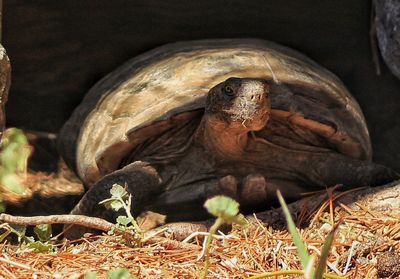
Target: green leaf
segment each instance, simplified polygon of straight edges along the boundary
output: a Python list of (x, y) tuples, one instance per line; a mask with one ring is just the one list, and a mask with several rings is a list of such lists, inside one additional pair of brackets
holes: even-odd
[(232, 222), (240, 225), (240, 226), (244, 226), (248, 224), (248, 222), (244, 215), (243, 214), (240, 214), (236, 215), (232, 220), (234, 221)]
[(24, 242), (29, 244), (30, 243), (36, 242), (35, 241), (35, 240), (33, 236), (24, 236), (26, 235), (23, 236), (18, 240), (19, 242), (24, 241)]
[(121, 225), (126, 226), (132, 221), (131, 218), (124, 216), (118, 216), (116, 220), (117, 223)]
[(113, 184), (112, 188), (110, 190), (110, 194), (115, 198), (119, 198), (124, 199), (128, 194), (124, 187), (118, 184)]
[(22, 225), (14, 224), (10, 224), (10, 228), (11, 228), (13, 233), (15, 233), (18, 237), (19, 241), (18, 239), (19, 243), (24, 236), (25, 236), (26, 230), (26, 226)]
[(111, 198), (104, 200), (98, 203), (100, 204), (103, 204), (107, 209), (111, 209), (115, 211), (119, 211), (125, 205), (119, 200), (114, 198)]
[(97, 204), (102, 205), (103, 205), (108, 209), (112, 208), (111, 207), (111, 203), (116, 200), (113, 198), (108, 198), (106, 199), (105, 199), (101, 201)]
[(9, 227), (11, 229), (12, 233), (16, 234), (18, 237), (18, 242), (20, 243), (24, 242), (26, 243), (30, 243), (35, 241), (33, 237), (31, 236), (29, 237), (25, 236), (26, 231), (26, 227), (22, 225), (14, 224), (10, 224)]
[(325, 271), (326, 266), (326, 262), (330, 251), (331, 246), (332, 246), (335, 234), (338, 227), (338, 225), (336, 225), (328, 235), (325, 241), (321, 250), (321, 255), (315, 272), (315, 276), (314, 279), (322, 279)]
[(106, 233), (109, 235), (114, 235), (117, 228), (114, 224), (109, 231)]
[(124, 207), (125, 204), (123, 202), (124, 198), (128, 195), (127, 191), (120, 185), (116, 184), (114, 184), (110, 190), (110, 195), (111, 193), (112, 197), (99, 202), (99, 204), (103, 204), (107, 209), (111, 209), (115, 211), (119, 211), (120, 209)]
[(288, 228), (289, 231), (297, 248), (301, 263), (303, 269), (304, 271), (307, 267), (310, 260), (310, 256), (307, 249), (305, 245), (301, 239), (300, 235), (297, 230), (292, 218), (289, 210), (279, 190), (278, 189), (277, 194), (280, 203), (287, 222)]
[(14, 128), (10, 128), (5, 131), (2, 142), (2, 150), (0, 154), (0, 164), (2, 167), (2, 171), (5, 174), (19, 172), (25, 172), (27, 167), (27, 160), (31, 152), (31, 148), (29, 147), (28, 142), (25, 136), (21, 130)]
[(124, 207), (124, 205), (121, 201), (117, 200), (115, 200), (110, 203), (110, 208), (113, 210), (117, 212), (118, 211), (122, 208)]
[(306, 268), (302, 270), (304, 271), (304, 278), (307, 279), (315, 279), (314, 276), (314, 267), (315, 257), (316, 259), (315, 254), (314, 254), (310, 256), (310, 259), (308, 263)]
[(8, 128), (4, 133), (3, 138), (1, 143), (0, 162), (0, 190), (6, 188), (11, 191), (15, 193), (20, 195), (25, 192), (25, 188), (22, 182), (21, 174), (26, 173), (27, 169), (27, 161), (29, 156), (31, 152), (31, 149), (25, 136), (21, 130), (14, 128)]
[(106, 278), (109, 279), (132, 279), (137, 278), (132, 276), (131, 276), (128, 269), (122, 268), (115, 268), (107, 273)]
[(24, 145), (20, 147), (19, 153), (17, 159), (17, 170), (20, 172), (25, 172), (27, 168), (27, 162), (29, 157), (31, 153), (31, 148), (25, 143)]
[(210, 213), (216, 217), (222, 218), (225, 222), (229, 223), (233, 223), (236, 219), (235, 218), (239, 211), (239, 204), (234, 200), (230, 198), (225, 196), (219, 195), (207, 200), (204, 205), (205, 207), (208, 211)]
[(6, 230), (5, 232), (0, 235), (0, 243), (12, 232), (10, 230)]
[(40, 241), (37, 241), (29, 243), (27, 245), (28, 248), (33, 249), (34, 252), (38, 252), (41, 253), (46, 252), (50, 252), (54, 251), (54, 248), (52, 244), (48, 243), (44, 243)]
[(107, 205), (106, 204), (110, 203), (116, 199), (113, 198), (109, 198), (105, 199), (99, 202), (98, 204), (102, 205), (101, 204)]
[(86, 273), (84, 277), (84, 279), (97, 279), (98, 277), (97, 278), (97, 273), (92, 271), (90, 271)]
[(47, 224), (42, 224), (35, 226), (34, 231), (34, 232), (40, 241), (48, 241), (50, 238), (52, 233), (52, 229), (51, 225)]
[(3, 174), (1, 177), (1, 184), (9, 190), (15, 193), (20, 195), (24, 193), (25, 192), (25, 188), (23, 186), (21, 182), (21, 179), (17, 174), (13, 173), (9, 173), (7, 174)]

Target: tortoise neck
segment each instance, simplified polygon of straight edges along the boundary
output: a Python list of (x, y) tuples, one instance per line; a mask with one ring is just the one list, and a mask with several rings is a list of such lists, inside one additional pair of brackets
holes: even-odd
[(239, 127), (239, 129), (237, 125), (230, 125), (222, 121), (213, 119), (213, 117), (205, 115), (202, 120), (200, 124), (199, 129), (197, 133), (197, 139), (201, 141), (202, 144), (206, 149), (209, 153), (216, 157), (223, 159), (234, 159), (242, 156), (248, 141), (248, 130), (243, 127)]

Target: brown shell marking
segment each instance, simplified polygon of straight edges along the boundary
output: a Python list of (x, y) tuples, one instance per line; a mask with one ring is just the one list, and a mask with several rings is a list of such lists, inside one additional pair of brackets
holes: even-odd
[[(360, 156), (368, 159), (372, 156), (369, 137), (364, 118), (358, 105), (340, 81), (332, 74), (299, 53), (267, 41), (246, 39), (224, 39), (184, 42), (167, 45), (156, 49), (130, 60), (105, 77), (90, 90), (82, 103), (76, 110), (61, 132), (60, 144), (64, 157), (68, 163), (76, 168), (78, 174), (86, 184), (91, 185), (105, 174), (118, 168), (119, 163), (137, 144), (148, 136), (142, 128), (158, 122), (151, 130), (151, 134), (160, 132), (169, 125), (174, 125), (174, 121), (180, 121), (178, 116), (171, 120), (171, 116), (184, 112), (191, 111), (204, 107), (205, 96), (210, 88), (230, 77), (248, 77), (263, 78), (273, 81), (277, 84), (289, 84), (308, 89), (301, 94), (323, 94), (322, 99), (333, 100), (340, 104), (340, 111), (335, 128), (345, 129), (337, 132), (345, 134), (361, 147)], [(350, 120), (355, 124), (351, 127), (346, 127), (345, 123)], [(299, 112), (306, 118), (309, 113), (305, 111)], [(323, 116), (315, 121), (323, 120)], [(346, 150), (345, 146), (338, 149)]]

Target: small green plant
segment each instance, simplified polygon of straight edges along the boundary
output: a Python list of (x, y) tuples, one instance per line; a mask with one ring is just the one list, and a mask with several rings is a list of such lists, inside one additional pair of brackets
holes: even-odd
[[(0, 212), (4, 211), (4, 207), (2, 204), (1, 194), (5, 191), (10, 191), (19, 195), (23, 195), (26, 189), (23, 183), (23, 179), (27, 172), (27, 162), (32, 150), (25, 135), (20, 129), (14, 128), (10, 128), (5, 131), (1, 142), (0, 159)], [(37, 241), (31, 236), (26, 236), (26, 227), (19, 225), (10, 225), (6, 223), (0, 225), (0, 229), (5, 230), (0, 236), (0, 243), (10, 234), (15, 234), (18, 238), (18, 242), (25, 245), (25, 247), (36, 252), (45, 252), (54, 251), (54, 247), (51, 243), (51, 235), (52, 233), (51, 226), (46, 224), (35, 226), (34, 231), (38, 239)]]
[(213, 238), (213, 235), (215, 235), (219, 227), (224, 224), (230, 224), (235, 223), (243, 226), (247, 224), (247, 221), (243, 215), (239, 213), (239, 204), (234, 200), (228, 197), (220, 195), (207, 200), (204, 205), (208, 212), (217, 218), (212, 226), (211, 226), (205, 247), (205, 252), (204, 256), (205, 258), (204, 267), (204, 271), (201, 278), (206, 278), (208, 273), (209, 263), (209, 252)]
[(31, 152), (31, 149), (25, 136), (21, 130), (16, 128), (8, 128), (4, 133), (1, 145), (0, 160), (0, 181), (2, 186), (16, 193), (22, 194), (25, 189), (23, 186), (21, 179), (21, 174), (25, 174), (27, 171), (27, 161), (29, 156)]
[(124, 232), (135, 232), (138, 237), (139, 237), (139, 241), (143, 240), (144, 235), (143, 232), (138, 225), (131, 213), (131, 204), (132, 196), (128, 194), (124, 187), (118, 184), (114, 184), (110, 190), (111, 197), (100, 202), (99, 204), (103, 204), (107, 209), (111, 209), (117, 212), (123, 209), (126, 215), (122, 215), (118, 216), (116, 220), (116, 224), (113, 228), (109, 233), (110, 235), (114, 234), (116, 230)]
[(334, 228), (328, 235), (323, 245), (320, 258), (317, 264), (314, 266), (315, 258), (309, 254), (308, 250), (296, 228), (296, 226), (291, 216), (289, 209), (280, 192), (278, 190), (277, 195), (280, 203), (287, 222), (288, 230), (292, 237), (293, 241), (297, 248), (300, 259), (302, 270), (286, 270), (273, 272), (269, 272), (249, 277), (249, 279), (256, 279), (261, 278), (274, 277), (286, 275), (303, 275), (307, 279), (320, 279), (324, 278), (337, 279), (345, 279), (345, 277), (339, 276), (325, 272), (326, 267), (326, 263), (329, 253), (334, 237), (337, 227)]
[(7, 236), (11, 234), (15, 234), (18, 238), (18, 242), (25, 245), (25, 248), (29, 249), (35, 252), (51, 252), (55, 250), (55, 249), (52, 243), (53, 239), (51, 238), (52, 232), (51, 226), (47, 224), (43, 224), (35, 226), (34, 232), (38, 240), (36, 240), (31, 236), (26, 236), (26, 227), (21, 225), (14, 225), (16, 224), (10, 225), (6, 223), (0, 225), (0, 229), (6, 230), (0, 236), (0, 242), (2, 242)]
[[(114, 269), (113, 269), (106, 274), (106, 278), (109, 279), (135, 279), (138, 277), (131, 276), (130, 271), (124, 268), (116, 268)], [(84, 279), (97, 279), (98, 277), (96, 272), (92, 272), (92, 271), (86, 273)]]
[[(31, 149), (25, 136), (21, 130), (16, 128), (10, 128), (5, 131), (1, 142), (0, 161), (0, 194), (6, 190), (13, 192), (19, 195), (23, 195), (25, 191), (25, 188), (23, 184), (23, 177), (27, 171), (27, 162), (28, 158), (31, 153)], [(4, 212), (4, 206), (2, 203), (0, 195), (0, 212)]]

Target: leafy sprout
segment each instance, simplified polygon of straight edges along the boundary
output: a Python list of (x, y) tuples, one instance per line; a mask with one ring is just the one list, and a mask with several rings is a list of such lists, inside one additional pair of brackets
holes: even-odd
[(5, 231), (0, 235), (0, 242), (2, 242), (7, 236), (11, 234), (15, 234), (18, 238), (18, 243), (26, 245), (25, 247), (35, 252), (51, 252), (55, 250), (55, 248), (51, 242), (51, 237), (52, 233), (51, 226), (47, 224), (43, 224), (35, 226), (34, 231), (38, 239), (36, 242), (33, 236), (26, 236), (26, 226), (19, 225), (15, 224), (10, 225), (6, 223), (0, 225), (0, 228)]
[[(21, 130), (14, 128), (10, 128), (5, 131), (1, 142), (0, 157), (0, 192), (9, 191), (19, 195), (23, 195), (25, 191), (25, 188), (23, 184), (23, 177), (27, 171), (27, 161), (31, 151), (31, 149), (25, 136)], [(0, 196), (0, 212), (4, 212), (5, 209)]]
[(126, 216), (121, 215), (117, 217), (115, 227), (108, 234), (114, 234), (115, 230), (130, 231), (134, 231), (139, 236), (139, 240), (142, 240), (144, 235), (143, 232), (138, 225), (131, 213), (131, 205), (132, 196), (128, 194), (124, 187), (118, 184), (114, 184), (110, 190), (111, 197), (100, 202), (99, 204), (103, 204), (107, 209), (113, 210), (117, 212), (122, 208), (125, 212)]
[(204, 271), (201, 278), (206, 278), (208, 273), (209, 263), (209, 252), (213, 238), (213, 235), (215, 235), (219, 227), (223, 224), (230, 224), (235, 223), (243, 226), (247, 224), (247, 221), (243, 215), (239, 213), (239, 205), (236, 201), (231, 198), (225, 196), (219, 195), (207, 200), (204, 205), (208, 212), (213, 215), (217, 218), (214, 224), (211, 226), (205, 247), (205, 258)]
[(0, 160), (0, 182), (3, 187), (9, 190), (18, 194), (24, 194), (25, 188), (22, 183), (21, 174), (25, 174), (27, 171), (27, 161), (29, 156), (31, 152), (31, 149), (25, 136), (21, 130), (16, 128), (9, 128), (4, 133), (1, 145)]

